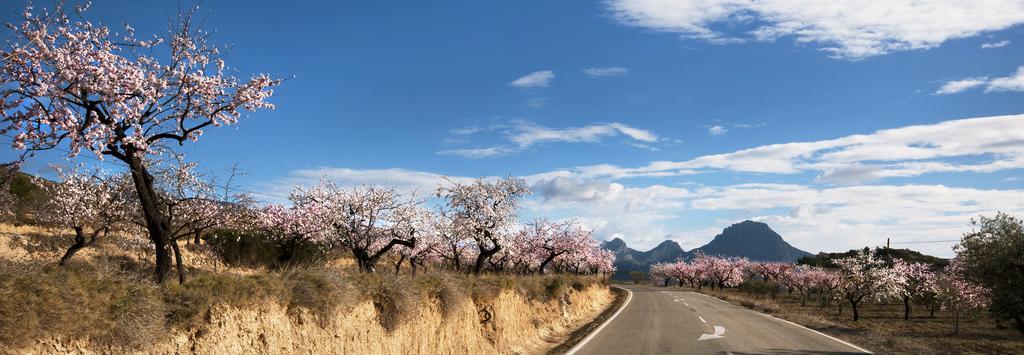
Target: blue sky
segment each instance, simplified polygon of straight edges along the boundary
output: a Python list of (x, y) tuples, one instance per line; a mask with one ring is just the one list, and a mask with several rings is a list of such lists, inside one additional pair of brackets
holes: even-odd
[[(440, 176), (465, 177), (511, 175), (526, 177), (535, 191), (522, 214), (580, 218), (603, 239), (618, 235), (641, 250), (671, 237), (687, 248), (700, 246), (727, 225), (749, 218), (766, 221), (796, 246), (812, 252), (881, 244), (887, 236), (901, 242), (957, 239), (968, 228), (969, 217), (1001, 210), (1024, 216), (1024, 115), (1024, 70), (1024, 5), (1017, 1), (956, 5), (903, 1), (837, 1), (773, 0), (754, 3), (716, 0), (615, 0), (611, 1), (447, 2), (401, 1), (273, 2), (204, 2), (201, 9), (215, 42), (232, 45), (227, 62), (242, 76), (260, 72), (288, 78), (271, 99), (278, 109), (253, 113), (237, 125), (207, 131), (198, 144), (186, 147), (205, 169), (219, 173), (236, 162), (246, 172), (245, 187), (277, 196), (326, 176), (344, 183), (389, 183), (406, 189), (431, 190)], [(141, 34), (161, 32), (177, 1), (95, 1), (89, 16), (113, 26), (127, 21)], [(63, 161), (57, 154), (43, 154), (28, 163), (29, 172), (44, 172), (48, 163)], [(905, 245), (949, 257), (951, 242)], [(5, 0), (0, 17), (10, 22), (23, 3)], [(0, 148), (0, 160), (11, 160), (18, 153)]]

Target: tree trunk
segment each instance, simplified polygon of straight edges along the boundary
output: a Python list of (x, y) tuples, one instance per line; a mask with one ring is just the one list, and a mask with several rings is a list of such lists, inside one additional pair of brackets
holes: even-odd
[(483, 267), (485, 262), (493, 255), (500, 251), (502, 246), (496, 245), (495, 247), (490, 249), (486, 249), (481, 246), (479, 248), (479, 254), (476, 260), (474, 265), (473, 274), (478, 275), (481, 273)]
[(958, 335), (960, 331), (959, 319), (960, 317), (960, 311), (958, 310), (954, 310), (954, 316), (953, 333), (954, 335)]
[(392, 249), (395, 245), (402, 245), (409, 248), (415, 248), (416, 239), (415, 237), (408, 240), (397, 239), (393, 239), (386, 245), (374, 254), (370, 256), (368, 251), (363, 249), (353, 249), (353, 253), (357, 260), (361, 271), (366, 272), (374, 272), (376, 264), (380, 258)]
[(294, 256), (295, 251), (300, 238), (291, 238), (282, 245), (282, 252), (278, 259), (279, 263), (285, 264), (290, 263)]
[(88, 241), (86, 239), (84, 229), (80, 227), (74, 227), (75, 235), (75, 242), (67, 250), (60, 260), (58, 266), (65, 266), (79, 250), (80, 250), (95, 243), (98, 235), (102, 229), (94, 230)]
[(859, 319), (858, 302), (852, 301), (850, 301), (852, 307), (853, 317), (853, 321), (858, 321)]
[(183, 265), (183, 261), (181, 253), (178, 244), (177, 240), (173, 239), (169, 242), (174, 254), (176, 264), (176, 268), (178, 273), (179, 284), (184, 284), (186, 281), (186, 271)]
[(201, 240), (201, 232), (197, 230), (194, 234), (194, 239), (193, 244), (198, 245), (200, 244)]
[[(395, 269), (394, 271), (395, 275), (398, 275), (400, 271), (400, 268), (406, 257), (405, 255), (400, 255), (400, 259), (395, 263)], [(409, 262), (412, 263), (412, 261)]]
[(930, 303), (930, 313), (929, 318), (935, 318), (936, 304), (935, 300), (933, 298)]
[(130, 151), (120, 158), (128, 164), (132, 178), (140, 204), (150, 240), (154, 243), (155, 251), (155, 262), (154, 277), (156, 282), (161, 283), (165, 282), (170, 272), (171, 264), (170, 254), (168, 250), (168, 245), (171, 235), (169, 218), (159, 206), (160, 200), (154, 187), (154, 177), (149, 174), (141, 157)]
[(560, 253), (556, 253), (558, 254), (549, 254), (543, 261), (540, 265), (538, 269), (538, 273), (541, 274), (545, 274), (545, 269), (548, 264), (556, 257), (562, 254)]
[(907, 295), (903, 297), (904, 309), (904, 320), (909, 320), (911, 310), (910, 299)]

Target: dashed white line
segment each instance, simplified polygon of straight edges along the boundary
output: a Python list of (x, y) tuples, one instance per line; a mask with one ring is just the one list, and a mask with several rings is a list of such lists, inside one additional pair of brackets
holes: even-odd
[(699, 321), (701, 321), (706, 324), (708, 324), (705, 319), (704, 319), (700, 316), (697, 317), (701, 320)]

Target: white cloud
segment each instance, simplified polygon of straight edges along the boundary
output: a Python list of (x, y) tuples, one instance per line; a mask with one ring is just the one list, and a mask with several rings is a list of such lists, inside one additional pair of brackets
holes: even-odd
[(509, 83), (509, 86), (525, 88), (544, 87), (548, 87), (551, 81), (555, 76), (553, 72), (549, 70), (543, 70), (530, 73), (515, 80)]
[[(841, 0), (827, 1), (805, 0), (607, 0), (607, 7), (617, 20), (628, 25), (677, 34), (684, 38), (700, 39), (718, 43), (738, 42), (748, 40), (770, 41), (783, 37), (793, 37), (796, 42), (813, 44), (839, 58), (860, 59), (897, 51), (934, 48), (951, 39), (972, 37), (983, 33), (1002, 30), (1024, 21), (1024, 3), (1014, 0), (967, 1), (921, 0)], [(720, 32), (718, 27), (751, 27), (750, 32), (733, 35)]]
[(728, 132), (728, 129), (720, 125), (715, 125), (708, 128), (708, 133), (712, 135), (722, 135)]
[[(264, 193), (279, 196), (288, 196), (297, 186), (310, 186), (316, 184), (322, 179), (330, 180), (342, 186), (377, 185), (393, 186), (403, 192), (425, 194), (432, 193), (443, 180), (444, 175), (434, 173), (397, 168), (371, 169), (358, 169), (331, 167), (319, 167), (315, 168), (293, 170), (286, 176), (276, 179), (256, 184), (258, 190)], [(465, 177), (452, 177), (457, 180), (466, 179)], [(279, 197), (277, 202), (286, 202)]]
[(508, 155), (517, 152), (517, 150), (499, 146), (497, 147), (471, 148), (451, 149), (439, 151), (436, 153), (443, 155), (451, 155), (477, 159), (484, 158)]
[(966, 90), (985, 85), (988, 80), (988, 77), (975, 77), (973, 78), (968, 78), (959, 80), (955, 80), (944, 83), (935, 93), (937, 95), (946, 95), (958, 93)]
[[(771, 144), (727, 153), (707, 155), (684, 161), (656, 161), (640, 167), (632, 168), (609, 165), (584, 166), (567, 170), (578, 176), (592, 178), (606, 177), (615, 179), (644, 176), (659, 177), (723, 170), (751, 173), (790, 174), (805, 172), (820, 172), (822, 181), (852, 181), (839, 176), (852, 174), (851, 168), (861, 168), (859, 178), (911, 177), (933, 172), (988, 172), (1010, 169), (1024, 168), (1024, 115), (1011, 115), (946, 121), (934, 124), (911, 126), (877, 131), (871, 134), (859, 134), (828, 140)], [(959, 159), (970, 162), (955, 162)], [(869, 174), (862, 169), (870, 169)]]
[(981, 77), (970, 78), (946, 82), (935, 94), (952, 94), (961, 92), (972, 88), (984, 86), (986, 93), (991, 92), (1003, 92), (1007, 91), (1016, 92), (1020, 92), (1024, 91), (1024, 65), (1017, 68), (1016, 72), (1008, 76), (995, 78)]
[[(1024, 190), (991, 190), (949, 187), (941, 185), (879, 185), (818, 188), (795, 184), (746, 184), (722, 186), (697, 186), (686, 188), (657, 185), (629, 187), (617, 183), (561, 177), (537, 180), (532, 186), (537, 196), (524, 204), (529, 214), (575, 216), (596, 227), (599, 240), (618, 235), (633, 247), (643, 250), (654, 246), (666, 238), (679, 240), (689, 249), (707, 242), (724, 227), (744, 219), (754, 219), (768, 223), (796, 247), (812, 252), (845, 250), (884, 243), (887, 236), (898, 242), (957, 239), (969, 229), (968, 220), (979, 215), (993, 215), (997, 210), (1019, 215), (1024, 213)], [(689, 223), (679, 223), (683, 217), (694, 216), (730, 216), (712, 220), (713, 227), (689, 227)], [(921, 244), (913, 247), (934, 255), (949, 256), (951, 244)]]
[[(970, 218), (1002, 211), (1018, 215), (1024, 212), (1024, 190), (989, 190), (949, 187), (938, 185), (864, 186), (817, 189), (796, 185), (750, 184), (706, 189), (703, 196), (693, 199), (692, 209), (725, 210), (745, 210), (758, 209), (762, 211), (788, 209), (794, 212), (786, 214), (769, 212), (755, 218), (768, 223), (794, 245), (812, 252), (823, 250), (844, 250), (859, 247), (880, 245), (888, 236), (899, 242), (914, 241), (956, 239), (969, 230), (968, 222)], [(949, 256), (951, 244), (931, 245), (921, 244), (914, 247), (936, 255)]]
[[(837, 251), (882, 244), (887, 237), (899, 242), (956, 239), (969, 230), (969, 218), (1001, 211), (1016, 215), (1024, 215), (1024, 189), (996, 190), (949, 187), (941, 185), (878, 185), (843, 187), (816, 187), (794, 184), (744, 184), (720, 186), (689, 185), (685, 187), (660, 185), (628, 186), (614, 182), (578, 178), (567, 172), (551, 172), (525, 177), (535, 194), (524, 201), (521, 217), (548, 216), (555, 218), (576, 218), (595, 230), (599, 239), (621, 236), (632, 248), (649, 249), (667, 238), (678, 240), (687, 250), (704, 244), (727, 225), (745, 219), (763, 220), (796, 247), (809, 251)], [(405, 192), (424, 194), (432, 192), (443, 180), (442, 174), (404, 169), (356, 169), (323, 167), (293, 171), (284, 177), (257, 185), (265, 192), (287, 195), (294, 186), (309, 186), (324, 178), (346, 186), (373, 184), (394, 186)], [(913, 248), (933, 255), (951, 256), (950, 244), (919, 244)], [(680, 223), (685, 216), (717, 216), (702, 226), (691, 227), (689, 223)], [(456, 181), (471, 179), (463, 176), (451, 176)]]
[(587, 68), (583, 69), (584, 74), (591, 77), (596, 78), (601, 77), (605, 77), (626, 76), (629, 72), (629, 68), (619, 67), (598, 67), (594, 68)]
[(1012, 43), (1008, 40), (1003, 40), (997, 42), (983, 43), (979, 48), (986, 49), (1001, 48), (1006, 46)]
[(577, 127), (557, 128), (546, 127), (526, 120), (515, 120), (509, 125), (496, 125), (490, 130), (499, 130), (507, 143), (502, 145), (484, 147), (480, 148), (452, 149), (438, 152), (439, 154), (464, 156), (470, 158), (481, 158), (504, 155), (520, 152), (537, 144), (558, 142), (579, 143), (583, 142), (590, 143), (600, 142), (604, 138), (620, 136), (632, 140), (628, 144), (646, 149), (657, 149), (643, 143), (654, 143), (659, 141), (659, 137), (653, 132), (616, 122), (586, 125)]
[(1013, 75), (1005, 77), (994, 78), (988, 82), (985, 92), (1014, 91), (1019, 92), (1024, 90), (1024, 66), (1020, 66)]
[(548, 103), (547, 99), (543, 97), (534, 97), (536, 98), (532, 98), (525, 100), (524, 104), (529, 107), (538, 109), (546, 107)]

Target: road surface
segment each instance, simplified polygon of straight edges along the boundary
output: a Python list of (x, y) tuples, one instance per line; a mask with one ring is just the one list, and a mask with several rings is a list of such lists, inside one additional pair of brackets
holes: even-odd
[(815, 331), (698, 293), (671, 288), (643, 286), (622, 286), (632, 292), (628, 303), (602, 326), (578, 344), (569, 352), (582, 355), (599, 354), (853, 354), (862, 354), (868, 351)]

